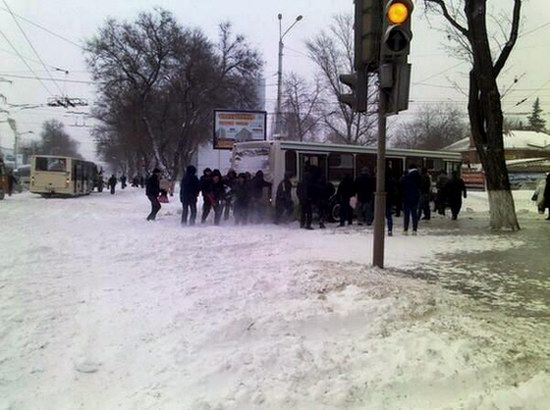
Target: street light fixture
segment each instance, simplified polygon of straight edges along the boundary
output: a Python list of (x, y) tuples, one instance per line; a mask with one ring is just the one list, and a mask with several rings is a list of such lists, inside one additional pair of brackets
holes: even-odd
[(278, 14), (279, 26), (279, 52), (278, 56), (277, 89), (277, 96), (276, 119), (275, 134), (279, 134), (281, 131), (281, 99), (282, 77), (282, 71), (283, 49), (284, 45), (283, 40), (286, 35), (303, 17), (302, 15), (298, 15), (293, 23), (283, 32), (282, 29), (282, 14), (280, 13)]

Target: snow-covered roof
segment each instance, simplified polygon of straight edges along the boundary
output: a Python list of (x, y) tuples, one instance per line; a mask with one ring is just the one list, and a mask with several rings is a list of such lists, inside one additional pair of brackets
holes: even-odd
[(443, 148), (443, 150), (450, 151), (454, 151), (458, 152), (467, 151), (470, 147), (470, 139), (468, 138), (464, 138), (448, 146)]
[[(505, 149), (533, 149), (538, 150), (542, 149), (546, 150), (550, 150), (550, 135), (542, 132), (513, 130), (508, 133), (505, 133), (503, 140)], [(470, 138), (464, 138), (444, 148), (444, 150), (455, 151), (467, 151), (470, 147)]]

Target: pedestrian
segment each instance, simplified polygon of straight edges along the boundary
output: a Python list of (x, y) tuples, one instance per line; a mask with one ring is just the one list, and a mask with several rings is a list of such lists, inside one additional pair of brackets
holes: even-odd
[(8, 173), (7, 177), (8, 183), (8, 196), (11, 196), (13, 192), (14, 187), (16, 186), (18, 182), (14, 175), (12, 170), (11, 169)]
[(221, 172), (217, 169), (212, 171), (212, 187), (211, 194), (209, 198), (211, 202), (212, 209), (214, 210), (214, 225), (219, 225), (220, 223), (222, 212), (222, 203), (225, 193)]
[(445, 215), (445, 210), (447, 201), (446, 186), (449, 179), (445, 170), (441, 170), (439, 175), (437, 179), (436, 186), (437, 191), (435, 204), (438, 214)]
[(182, 204), (182, 211), (181, 224), (186, 226), (187, 222), (188, 213), (190, 210), (189, 225), (192, 226), (195, 224), (197, 209), (197, 198), (200, 192), (200, 182), (196, 175), (196, 169), (193, 165), (189, 165), (186, 170), (186, 172), (182, 179), (180, 186), (180, 201)]
[(410, 164), (407, 174), (401, 178), (401, 187), (403, 204), (404, 220), (404, 233), (407, 234), (411, 218), (412, 220), (413, 235), (416, 235), (418, 226), (418, 207), (420, 196), (420, 175), (415, 164)]
[(171, 183), (169, 179), (164, 176), (161, 176), (160, 179), (159, 183), (160, 189), (159, 202), (164, 203), (169, 203), (168, 194), (171, 188)]
[(202, 194), (203, 200), (203, 205), (201, 219), (201, 223), (205, 223), (206, 220), (210, 212), (212, 205), (210, 198), (212, 190), (212, 171), (210, 168), (206, 168), (203, 170), (203, 174), (200, 179), (200, 189)]
[(420, 177), (420, 198), (418, 208), (418, 218), (424, 220), (430, 220), (431, 218), (430, 202), (431, 198), (431, 178), (426, 167), (422, 167)]
[(549, 210), (549, 214), (546, 220), (550, 220), (550, 173), (548, 173), (546, 179), (546, 183), (544, 191), (544, 208), (548, 208)]
[(304, 170), (304, 174), (301, 181), (297, 184), (297, 195), (300, 207), (300, 228), (310, 230), (314, 229), (311, 227), (312, 222), (312, 197), (311, 193), (312, 187), (311, 181), (312, 177), (311, 174), (310, 167), (307, 163)]
[(340, 208), (340, 222), (339, 226), (344, 227), (347, 220), (348, 225), (352, 225), (353, 217), (353, 209), (350, 204), (350, 199), (355, 195), (355, 191), (354, 182), (352, 178), (349, 174), (346, 174), (340, 183), (337, 190), (337, 195), (339, 200)]
[(393, 207), (398, 203), (399, 197), (399, 185), (396, 177), (391, 169), (387, 168), (386, 170), (385, 187), (386, 196), (385, 213), (387, 228), (388, 236), (393, 236)]
[(146, 195), (151, 203), (151, 211), (147, 218), (148, 221), (155, 220), (158, 212), (161, 208), (161, 205), (158, 198), (160, 191), (160, 183), (159, 179), (160, 171), (157, 167), (153, 171), (151, 176), (147, 179), (146, 186)]
[(241, 225), (246, 225), (248, 220), (248, 214), (250, 197), (250, 193), (248, 185), (248, 176), (244, 173), (240, 173), (235, 184), (233, 188), (234, 214), (235, 220), (235, 225), (243, 224)]
[(319, 225), (320, 229), (325, 229), (325, 223), (329, 215), (330, 199), (335, 193), (335, 189), (333, 184), (327, 181), (325, 176), (321, 172), (320, 176), (316, 182), (318, 188), (316, 189), (318, 193), (317, 196), (317, 206), (319, 218)]
[(264, 188), (271, 186), (271, 184), (264, 179), (264, 174), (262, 170), (258, 170), (253, 178), (252, 178), (250, 187), (251, 191), (251, 204), (253, 216), (253, 221), (257, 223), (261, 222), (265, 219), (265, 215), (267, 206), (265, 199), (265, 195)]
[(365, 224), (368, 226), (372, 225), (374, 218), (374, 201), (375, 181), (367, 167), (363, 167), (361, 170), (361, 174), (355, 179), (355, 189), (357, 194), (358, 220), (359, 225)]
[(233, 207), (233, 189), (236, 183), (237, 179), (237, 175), (234, 170), (230, 169), (227, 174), (223, 179), (224, 188), (225, 192), (223, 202), (223, 206), (224, 220), (227, 221), (230, 216), (230, 212)]
[(123, 174), (120, 178), (121, 185), (121, 189), (125, 189), (127, 185), (127, 177)]
[(110, 192), (113, 196), (115, 193), (115, 188), (117, 183), (117, 179), (115, 175), (113, 173), (112, 175), (108, 181), (108, 185), (110, 189)]
[(540, 214), (544, 214), (545, 212), (545, 195), (544, 195), (546, 184), (546, 179), (542, 179), (538, 181), (535, 191), (532, 197), (532, 200), (536, 202), (537, 207), (539, 215)]
[(291, 193), (292, 191), (292, 184), (290, 179), (293, 174), (287, 171), (284, 176), (284, 178), (279, 184), (277, 188), (276, 194), (275, 207), (275, 224), (279, 224), (283, 217), (290, 219), (292, 217), (294, 206)]
[(451, 179), (447, 182), (446, 187), (447, 196), (448, 200), (451, 210), (452, 216), (452, 220), (457, 220), (458, 215), (460, 211), (462, 204), (462, 197), (466, 198), (467, 194), (465, 184), (462, 178), (460, 178), (457, 171), (453, 171)]

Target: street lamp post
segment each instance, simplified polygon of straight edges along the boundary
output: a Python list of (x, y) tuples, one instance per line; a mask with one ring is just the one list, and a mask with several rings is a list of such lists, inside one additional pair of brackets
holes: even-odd
[(279, 26), (279, 41), (278, 56), (277, 89), (277, 98), (276, 117), (275, 134), (279, 134), (281, 131), (281, 103), (282, 73), (283, 51), (284, 44), (283, 39), (288, 32), (304, 17), (302, 15), (298, 15), (293, 23), (282, 33), (282, 14), (280, 13), (278, 14)]

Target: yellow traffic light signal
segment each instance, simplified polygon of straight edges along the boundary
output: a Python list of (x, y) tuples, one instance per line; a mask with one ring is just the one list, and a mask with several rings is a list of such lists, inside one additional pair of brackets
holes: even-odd
[(381, 48), (381, 62), (387, 62), (399, 60), (402, 62), (405, 61), (410, 49), (410, 42), (412, 38), (411, 23), (411, 15), (414, 5), (412, 0), (386, 0), (383, 20)]
[(387, 12), (386, 17), (391, 24), (402, 24), (408, 19), (409, 15), (409, 11), (408, 6), (401, 2), (396, 2), (389, 5)]

